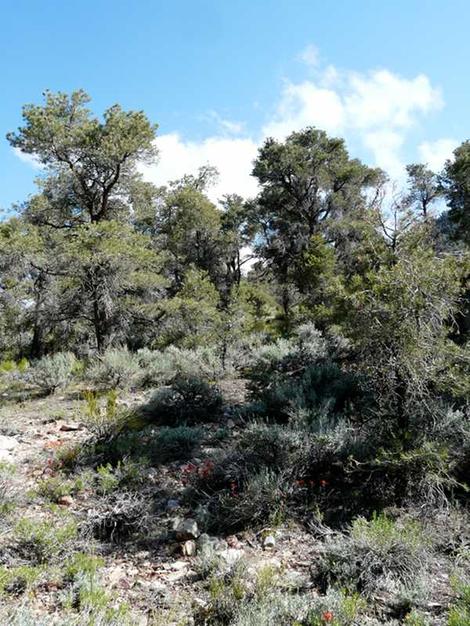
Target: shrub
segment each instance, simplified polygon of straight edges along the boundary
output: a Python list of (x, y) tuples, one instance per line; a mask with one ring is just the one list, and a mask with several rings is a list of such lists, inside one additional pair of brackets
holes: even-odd
[(44, 572), (44, 566), (40, 565), (28, 566), (30, 565), (22, 565), (17, 567), (0, 567), (0, 595), (4, 593), (18, 595), (32, 588)]
[(12, 485), (12, 475), (16, 469), (10, 464), (0, 462), (0, 517), (11, 511), (14, 506), (15, 500), (15, 494)]
[(142, 376), (142, 372), (137, 355), (132, 353), (125, 347), (119, 348), (109, 348), (104, 353), (93, 358), (86, 371), (86, 378), (97, 387), (109, 390), (118, 388), (127, 389), (134, 387), (140, 383)]
[(285, 426), (253, 423), (242, 433), (237, 448), (243, 458), (243, 464), (245, 465), (247, 475), (264, 467), (276, 471), (282, 470), (293, 475), (302, 474), (309, 462), (313, 443), (312, 437), (307, 433)]
[(192, 349), (187, 349), (171, 346), (162, 351), (153, 351), (146, 349), (140, 350), (137, 354), (143, 373), (143, 386), (158, 386), (171, 384), (178, 378), (193, 378), (197, 377), (206, 381), (215, 381), (224, 374), (221, 358), (213, 347), (199, 347)]
[(200, 428), (183, 426), (177, 427), (165, 427), (161, 428), (152, 445), (151, 460), (155, 463), (166, 463), (171, 461), (180, 460), (182, 461), (190, 459), (193, 455), (202, 438), (203, 432)]
[(241, 604), (238, 608), (237, 614), (231, 624), (233, 626), (270, 626), (275, 625), (284, 626), (291, 625), (300, 626), (307, 625), (306, 619), (308, 614), (308, 608), (311, 604), (310, 599), (302, 596), (293, 596), (278, 591), (272, 593), (267, 597), (260, 600), (254, 600)]
[(65, 552), (70, 542), (76, 537), (77, 531), (77, 527), (75, 521), (70, 521), (63, 523), (60, 522), (52, 524), (49, 520), (39, 521), (34, 521), (29, 519), (23, 518), (16, 525), (14, 529), (14, 534), (16, 541), (15, 549), (23, 557), (39, 564), (48, 562), (48, 561), (57, 557)]
[(27, 378), (32, 385), (47, 394), (53, 393), (57, 390), (66, 387), (71, 380), (73, 376), (76, 359), (73, 354), (66, 352), (64, 353), (58, 353), (44, 357), (35, 363), (27, 372)]
[[(240, 606), (236, 619), (232, 622), (233, 626), (270, 626), (275, 624), (284, 626), (352, 626), (356, 624), (366, 624), (362, 617), (366, 602), (356, 594), (350, 595), (343, 591), (329, 590), (325, 597), (293, 596), (281, 592), (274, 587), (260, 598), (256, 597)], [(357, 621), (360, 616), (362, 621)]]
[(129, 416), (129, 412), (125, 409), (118, 406), (117, 401), (117, 394), (115, 390), (109, 390), (103, 399), (95, 391), (88, 391), (84, 392), (84, 397), (85, 405), (82, 411), (82, 421), (90, 432), (99, 440), (111, 437), (118, 433), (121, 429)]
[(252, 399), (257, 402), (263, 414), (275, 420), (286, 421), (302, 412), (306, 423), (317, 428), (323, 419), (334, 418), (341, 414), (350, 413), (354, 406), (360, 407), (364, 400), (362, 391), (354, 375), (343, 370), (332, 360), (337, 348), (331, 344), (332, 354), (328, 355), (329, 342), (311, 325), (305, 325), (298, 328), (296, 335), (291, 340), (280, 339), (275, 344), (264, 346), (255, 352), (248, 375)]
[(336, 364), (327, 362), (305, 367), (304, 371), (293, 374), (289, 372), (285, 373), (274, 372), (265, 386), (258, 384), (252, 391), (252, 397), (263, 406), (263, 412), (269, 417), (276, 420), (287, 421), (297, 414), (299, 410), (303, 410), (305, 424), (314, 428), (319, 428), (325, 420), (334, 421), (339, 415), (350, 413), (353, 405), (359, 405), (362, 400), (360, 389), (354, 375), (342, 371)]
[(382, 514), (376, 515), (370, 520), (359, 518), (354, 521), (348, 535), (340, 535), (333, 541), (325, 545), (323, 556), (318, 565), (316, 575), (317, 582), (324, 590), (331, 584), (336, 584), (353, 591), (358, 591), (370, 595), (390, 580), (406, 586), (412, 586), (418, 576), (423, 572), (428, 560), (428, 548), (421, 528), (417, 523), (410, 521), (400, 524)]
[(141, 484), (144, 480), (143, 465), (130, 459), (124, 459), (118, 461), (114, 468), (110, 463), (98, 467), (96, 473), (97, 493), (104, 495), (111, 493), (118, 490), (129, 490)]
[(329, 590), (324, 598), (317, 599), (314, 603), (314, 607), (311, 611), (309, 617), (309, 626), (324, 626), (327, 622), (332, 626), (352, 626), (358, 622), (356, 620), (366, 606), (366, 602), (359, 594), (355, 593), (350, 594), (343, 590)]
[(232, 532), (247, 528), (256, 528), (266, 524), (276, 525), (284, 521), (288, 504), (288, 493), (290, 486), (284, 475), (269, 469), (264, 468), (258, 472), (248, 477), (244, 483), (240, 484), (236, 481), (231, 481), (227, 488), (219, 491), (210, 498), (203, 512), (207, 511), (207, 518), (201, 517), (201, 522), (207, 525), (209, 531)]
[(402, 500), (413, 503), (419, 502), (423, 507), (433, 510), (445, 507), (449, 504), (449, 495), (459, 484), (452, 474), (454, 467), (447, 448), (439, 443), (423, 441), (421, 445), (400, 451), (381, 450), (374, 462), (375, 469), (385, 473), (389, 481), (394, 487), (397, 501)]
[(91, 575), (95, 575), (99, 568), (103, 567), (105, 562), (102, 558), (87, 554), (78, 552), (76, 552), (66, 561), (64, 574), (67, 580), (73, 581), (80, 575), (86, 574)]
[(124, 540), (136, 532), (144, 530), (146, 526), (148, 518), (148, 514), (147, 506), (143, 497), (136, 493), (130, 492), (120, 492), (118, 491), (113, 493), (101, 502), (99, 506), (89, 511), (87, 519), (82, 528), (85, 535), (89, 534), (98, 539), (113, 542)]
[(231, 624), (233, 619), (236, 617), (240, 605), (247, 595), (248, 591), (246, 580), (247, 569), (246, 564), (242, 559), (238, 559), (232, 564), (225, 567), (220, 562), (220, 567), (214, 575), (208, 581), (210, 600), (209, 605), (205, 607), (195, 615), (195, 623), (210, 626), (218, 626), (222, 624)]
[(219, 417), (222, 407), (222, 397), (218, 388), (198, 378), (177, 378), (171, 387), (158, 390), (147, 404), (140, 409), (144, 417), (156, 423), (164, 425), (175, 425), (183, 423), (195, 423), (203, 421), (214, 421)]
[(0, 362), (0, 373), (3, 374), (7, 374), (15, 371), (16, 367), (16, 364), (14, 360), (10, 359), (7, 359)]
[(51, 477), (38, 481), (36, 490), (39, 495), (53, 502), (57, 502), (62, 497), (71, 494), (74, 490), (74, 485), (73, 481), (67, 480), (60, 477)]
[(450, 609), (448, 620), (448, 626), (468, 626), (470, 623), (470, 584), (459, 581), (454, 584), (456, 595), (457, 596)]

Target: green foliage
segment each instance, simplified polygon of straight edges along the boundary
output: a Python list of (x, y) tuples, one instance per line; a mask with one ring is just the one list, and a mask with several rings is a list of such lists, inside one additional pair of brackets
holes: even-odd
[(198, 427), (178, 426), (180, 427), (164, 427), (160, 429), (155, 439), (152, 443), (151, 452), (151, 460), (155, 463), (165, 463), (177, 460), (185, 461), (191, 459), (200, 443), (204, 432)]
[(100, 397), (97, 392), (91, 391), (84, 391), (84, 396), (85, 406), (82, 413), (82, 420), (87, 428), (98, 440), (105, 439), (114, 435), (119, 432), (125, 423), (129, 415), (127, 410), (118, 406), (117, 402), (118, 396), (116, 390), (110, 390), (105, 394), (104, 398)]
[(365, 600), (358, 593), (349, 593), (343, 590), (336, 590), (330, 589), (325, 597), (319, 598), (314, 602), (315, 608), (311, 610), (306, 623), (310, 626), (323, 626), (328, 623), (334, 626), (352, 626), (357, 623), (357, 619), (360, 617), (367, 605)]
[(140, 383), (142, 373), (137, 356), (133, 354), (126, 348), (108, 348), (105, 352), (93, 358), (86, 371), (86, 378), (96, 386), (103, 389), (113, 390), (118, 388), (123, 389), (128, 389), (135, 386)]
[(450, 609), (448, 620), (448, 626), (466, 626), (470, 621), (470, 584), (463, 582), (455, 582), (455, 589), (457, 598)]
[(354, 521), (348, 535), (339, 535), (336, 540), (326, 544), (322, 558), (317, 567), (317, 581), (326, 588), (330, 583), (370, 595), (390, 580), (411, 587), (425, 568), (429, 557), (426, 539), (418, 523), (411, 521), (399, 523), (382, 514), (376, 515), (370, 520), (359, 518)]
[(206, 272), (193, 268), (189, 268), (180, 289), (176, 295), (161, 305), (165, 315), (161, 324), (161, 332), (159, 343), (164, 347), (170, 344), (192, 348), (216, 342), (220, 328), (220, 314), (218, 309), (219, 297), (217, 290)]
[(386, 425), (394, 430), (395, 435), (407, 436), (414, 423), (420, 426), (431, 420), (432, 397), (437, 391), (458, 396), (465, 393), (468, 377), (459, 375), (459, 360), (463, 358), (458, 348), (449, 338), (450, 330), (447, 325), (457, 309), (460, 286), (460, 270), (453, 257), (438, 257), (426, 243), (411, 240), (403, 243), (397, 253), (395, 262), (389, 266), (383, 266), (367, 276), (367, 286), (353, 293), (350, 299), (350, 314), (347, 322), (348, 334), (356, 348), (356, 368), (367, 380), (376, 403), (375, 411), (379, 410), (387, 420)]
[(171, 346), (161, 351), (143, 349), (136, 354), (141, 366), (143, 379), (142, 384), (146, 387), (156, 387), (170, 384), (177, 378), (193, 378), (198, 377), (209, 382), (217, 380), (223, 376), (223, 367), (221, 359), (215, 346), (207, 345), (190, 349)]
[(16, 368), (16, 364), (14, 360), (8, 359), (7, 360), (3, 360), (0, 364), (0, 372), (3, 373), (9, 373), (13, 372)]
[(39, 564), (55, 559), (66, 551), (69, 544), (76, 538), (77, 532), (77, 526), (75, 522), (70, 520), (61, 520), (57, 519), (53, 525), (50, 520), (38, 521), (22, 518), (17, 523), (14, 528), (14, 536), (16, 541), (15, 550), (28, 559)]
[(19, 566), (10, 568), (3, 566), (0, 567), (0, 596), (6, 593), (12, 593), (16, 595), (29, 590), (34, 586), (44, 573), (44, 566), (40, 565), (21, 565)]
[(222, 398), (218, 388), (198, 378), (181, 378), (176, 379), (171, 387), (158, 390), (147, 404), (140, 409), (146, 419), (152, 422), (163, 425), (178, 425), (182, 423), (197, 423), (203, 421), (215, 421), (220, 414), (222, 406)]
[(454, 158), (446, 162), (444, 173), (444, 186), (449, 207), (449, 216), (454, 226), (453, 236), (458, 240), (462, 240), (468, 244), (470, 243), (470, 213), (469, 209), (470, 205), (470, 143), (467, 139), (454, 152)]
[[(260, 404), (266, 416), (279, 420), (295, 419), (300, 415), (314, 427), (319, 428), (323, 423), (340, 415), (350, 413), (354, 405), (360, 406), (362, 399), (362, 393), (355, 375), (344, 371), (334, 362), (327, 357), (328, 343), (314, 327), (308, 324), (298, 327), (296, 337), (289, 341), (281, 339), (271, 346), (263, 346), (253, 355), (253, 362), (249, 374), (253, 399)], [(330, 345), (330, 355), (334, 355), (335, 347)]]
[(73, 376), (76, 359), (74, 355), (70, 353), (58, 353), (46, 356), (41, 359), (37, 362), (28, 370), (27, 375), (28, 381), (35, 387), (47, 394), (51, 394), (58, 390), (66, 387), (71, 381)]
[(64, 574), (68, 579), (73, 580), (82, 575), (95, 575), (100, 568), (104, 566), (104, 562), (102, 558), (92, 555), (79, 552), (75, 552), (68, 560), (65, 565)]
[(16, 495), (12, 486), (12, 479), (15, 472), (15, 467), (8, 463), (0, 462), (0, 519), (12, 511), (15, 507)]
[(96, 471), (96, 477), (95, 481), (97, 494), (106, 495), (113, 492), (132, 489), (143, 483), (144, 479), (144, 466), (130, 459), (123, 459), (122, 461), (118, 461), (115, 466), (108, 464), (99, 466)]
[(51, 477), (38, 481), (36, 491), (42, 497), (53, 502), (57, 503), (61, 497), (71, 495), (75, 490), (75, 486), (74, 482), (61, 477)]
[(215, 530), (219, 532), (234, 532), (248, 527), (259, 528), (266, 524), (273, 525), (279, 525), (285, 521), (288, 508), (288, 493), (292, 486), (283, 474), (269, 468), (264, 468), (247, 477), (241, 485), (233, 480), (228, 483), (225, 489), (221, 489), (210, 499), (202, 513), (201, 520), (211, 530)]

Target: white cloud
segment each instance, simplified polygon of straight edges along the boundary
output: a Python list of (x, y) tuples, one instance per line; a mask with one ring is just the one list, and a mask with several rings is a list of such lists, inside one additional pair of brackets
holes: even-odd
[[(161, 185), (189, 173), (195, 173), (199, 167), (208, 163), (217, 167), (221, 173), (218, 184), (210, 190), (209, 195), (215, 201), (226, 193), (238, 193), (247, 198), (257, 193), (257, 182), (250, 175), (257, 148), (267, 135), (282, 139), (292, 132), (312, 125), (324, 130), (331, 135), (342, 136), (360, 152), (365, 161), (383, 168), (394, 178), (402, 178), (404, 165), (411, 160), (408, 142), (412, 131), (420, 125), (425, 116), (443, 106), (443, 100), (439, 89), (432, 85), (428, 77), (422, 74), (412, 77), (404, 77), (383, 68), (366, 72), (344, 71), (332, 65), (322, 65), (317, 48), (312, 45), (304, 49), (298, 57), (311, 69), (309, 78), (297, 82), (285, 81), (274, 111), (257, 134), (250, 137), (240, 136), (244, 129), (244, 123), (226, 119), (213, 110), (204, 116), (216, 123), (216, 130), (203, 141), (187, 141), (176, 132), (158, 136), (157, 143), (160, 150), (160, 159), (156, 165), (142, 167), (145, 178)], [(427, 162), (438, 170), (457, 144), (453, 139), (441, 139), (435, 142), (423, 142), (417, 149), (417, 158)], [(39, 164), (34, 159), (15, 150), (19, 157), (37, 168)]]
[(257, 152), (257, 145), (252, 139), (219, 137), (211, 137), (201, 142), (193, 142), (185, 141), (176, 133), (159, 136), (156, 142), (159, 149), (159, 162), (155, 165), (141, 167), (144, 178), (160, 186), (171, 180), (176, 180), (186, 174), (196, 173), (199, 167), (208, 164), (216, 166), (220, 174), (217, 184), (209, 189), (208, 194), (211, 200), (215, 202), (227, 193), (237, 193), (245, 197), (255, 196), (257, 192), (257, 181), (251, 176), (252, 164)]
[(290, 133), (310, 125), (314, 125), (328, 132), (336, 133), (341, 132), (345, 124), (345, 110), (344, 105), (339, 94), (333, 90), (323, 88), (310, 81), (306, 81), (296, 84), (288, 83), (284, 88), (275, 116), (263, 129), (263, 135), (283, 138)]
[(312, 44), (308, 44), (304, 49), (299, 55), (299, 60), (303, 62), (306, 66), (314, 67), (318, 65), (320, 60), (318, 48)]
[(372, 152), (375, 162), (389, 174), (393, 179), (398, 179), (404, 177), (404, 168), (402, 160), (400, 158), (400, 151), (404, 142), (404, 136), (397, 132), (390, 130), (377, 130), (365, 134), (363, 140), (365, 146)]
[(419, 145), (418, 150), (420, 158), (423, 162), (427, 163), (431, 170), (438, 172), (442, 169), (447, 159), (452, 159), (454, 149), (459, 145), (459, 141), (449, 138), (443, 138), (432, 142), (424, 142)]
[(408, 128), (414, 124), (417, 114), (429, 112), (442, 106), (442, 98), (439, 90), (433, 88), (427, 76), (419, 75), (412, 79), (403, 78), (386, 70), (380, 70), (365, 74), (351, 73), (348, 77), (348, 83), (347, 92), (344, 97), (344, 105), (347, 112), (349, 125), (354, 128), (365, 129), (376, 127)]
[(44, 166), (42, 164), (36, 156), (26, 153), (22, 152), (19, 148), (15, 147), (11, 149), (20, 160), (36, 169), (43, 169)]
[(293, 131), (312, 125), (327, 131), (331, 134), (340, 135), (361, 144), (370, 151), (376, 164), (385, 169), (394, 177), (400, 177), (404, 167), (401, 152), (409, 131), (418, 123), (420, 117), (444, 106), (440, 90), (433, 87), (426, 76), (420, 75), (410, 79), (399, 76), (387, 70), (377, 70), (366, 73), (342, 72), (330, 64), (314, 79), (296, 83), (287, 82), (284, 87), (274, 117), (264, 127), (263, 134), (281, 139)]
[[(217, 166), (221, 174), (219, 184), (209, 192), (214, 202), (225, 193), (236, 192), (246, 197), (256, 195), (257, 183), (250, 175), (252, 161), (256, 155), (257, 147), (266, 136), (282, 139), (292, 132), (313, 125), (331, 134), (343, 136), (362, 146), (371, 155), (370, 162), (386, 170), (392, 178), (403, 178), (405, 160), (402, 155), (409, 131), (416, 125), (422, 116), (443, 106), (441, 94), (424, 75), (406, 79), (387, 70), (377, 70), (365, 73), (343, 72), (330, 65), (316, 73), (316, 77), (296, 83), (287, 81), (284, 85), (274, 114), (263, 127), (258, 138), (240, 138), (215, 135), (200, 142), (187, 142), (175, 133), (162, 136), (157, 141), (161, 154), (159, 165), (144, 170), (148, 179), (160, 184), (193, 172), (206, 163)], [(225, 120), (212, 111), (211, 115), (223, 130), (238, 133), (243, 129), (241, 125)], [(443, 152), (449, 153), (447, 142), (426, 149), (428, 144), (422, 144), (420, 154), (430, 161), (428, 154), (437, 147)], [(316, 62), (318, 55), (316, 49), (308, 47), (301, 55), (304, 61)]]
[(222, 131), (231, 134), (239, 134), (243, 132), (245, 126), (243, 122), (236, 121), (227, 119), (222, 117), (215, 111), (210, 111), (208, 116), (211, 120), (215, 121)]

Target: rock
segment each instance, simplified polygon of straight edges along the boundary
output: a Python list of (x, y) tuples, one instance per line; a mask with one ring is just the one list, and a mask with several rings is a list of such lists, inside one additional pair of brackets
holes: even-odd
[(204, 533), (199, 536), (197, 543), (197, 552), (202, 555), (206, 555), (211, 554), (215, 550), (214, 545), (214, 540), (210, 538), (208, 534)]
[(227, 550), (229, 546), (225, 540), (221, 539), (214, 538), (213, 540), (213, 544), (214, 548), (217, 552), (219, 552)]
[(264, 538), (263, 543), (263, 548), (266, 549), (272, 549), (274, 548), (276, 543), (275, 539), (273, 535), (268, 535)]
[(59, 430), (64, 432), (75, 431), (80, 430), (80, 426), (78, 423), (72, 422), (68, 422), (70, 423), (65, 423), (60, 426)]
[(181, 505), (179, 500), (175, 499), (169, 499), (167, 502), (166, 506), (166, 510), (169, 511), (173, 511), (179, 508), (180, 508)]
[(220, 552), (220, 556), (228, 565), (232, 565), (238, 561), (241, 557), (241, 554), (239, 550), (231, 548), (228, 548), (228, 549)]
[(74, 499), (69, 495), (63, 495), (57, 500), (58, 504), (64, 506), (70, 506), (74, 504)]
[(226, 537), (226, 542), (229, 548), (241, 549), (241, 544), (237, 537), (237, 536), (234, 535)]
[(146, 559), (150, 557), (150, 551), (144, 550), (145, 551), (140, 551), (135, 554), (135, 557), (138, 559)]
[(191, 557), (196, 555), (197, 549), (197, 545), (195, 541), (193, 540), (188, 540), (183, 543), (181, 547), (182, 551), (182, 554), (185, 556)]
[(2, 435), (0, 435), (0, 451), (10, 451), (14, 449), (15, 447), (19, 445), (18, 441), (13, 437)]
[(212, 540), (211, 539), (209, 535), (205, 533), (202, 533), (199, 537), (197, 541), (197, 543), (198, 547), (202, 547), (205, 545), (210, 545)]
[(124, 569), (120, 566), (116, 566), (108, 569), (106, 578), (110, 587), (117, 587), (121, 581), (126, 579), (126, 573)]
[(184, 541), (188, 540), (197, 539), (200, 534), (197, 523), (193, 518), (187, 518), (179, 523), (176, 528), (176, 538), (180, 541)]
[(0, 449), (0, 462), (10, 463), (13, 462), (13, 458), (11, 452), (7, 451), (9, 450), (4, 450)]
[(166, 592), (166, 587), (161, 581), (157, 580), (150, 580), (140, 579), (137, 583), (141, 588), (147, 589), (156, 593), (162, 593)]
[(235, 428), (235, 421), (234, 423), (233, 419), (228, 419), (226, 424), (227, 426), (227, 428), (231, 429)]

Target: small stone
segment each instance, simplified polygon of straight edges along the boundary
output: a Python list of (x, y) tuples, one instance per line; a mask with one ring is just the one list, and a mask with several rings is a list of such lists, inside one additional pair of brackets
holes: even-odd
[(268, 535), (264, 538), (263, 543), (263, 548), (266, 549), (272, 549), (274, 548), (276, 543), (275, 539), (273, 535)]
[(124, 569), (119, 566), (109, 568), (107, 575), (107, 580), (110, 587), (116, 587), (119, 585), (120, 581), (126, 578), (126, 573)]
[(193, 540), (187, 540), (181, 545), (182, 553), (185, 556), (191, 557), (196, 555), (197, 550), (197, 546), (195, 541)]
[(214, 549), (218, 552), (227, 550), (229, 546), (225, 540), (221, 539), (214, 538), (213, 541), (213, 545)]
[(202, 533), (199, 537), (197, 541), (198, 548), (199, 547), (201, 547), (205, 545), (209, 545), (211, 543), (211, 539), (209, 535), (205, 533)]
[(0, 450), (9, 451), (13, 450), (17, 445), (18, 447), (18, 441), (13, 437), (6, 436), (4, 435), (0, 435)]
[(200, 534), (197, 523), (194, 519), (190, 518), (181, 521), (176, 528), (176, 538), (180, 541), (184, 541), (188, 540), (197, 539)]
[(237, 537), (237, 536), (234, 535), (226, 537), (226, 542), (229, 548), (241, 549), (241, 544)]
[(213, 544), (214, 540), (209, 537), (206, 533), (202, 533), (199, 537), (197, 541), (197, 552), (203, 556), (206, 555), (210, 555), (215, 549)]
[(136, 558), (141, 559), (146, 559), (150, 557), (150, 551), (140, 551), (135, 554), (135, 556)]
[(74, 499), (69, 495), (63, 495), (62, 497), (61, 495), (57, 501), (59, 505), (66, 506), (72, 506), (74, 503)]
[(235, 423), (232, 419), (228, 419), (226, 424), (227, 426), (227, 428), (231, 429), (235, 428)]
[(181, 505), (179, 500), (175, 499), (169, 499), (167, 502), (166, 507), (167, 511), (173, 511), (179, 508), (180, 508)]
[(220, 556), (228, 565), (232, 565), (238, 561), (241, 557), (241, 555), (240, 551), (232, 548), (230, 548), (220, 552)]
[(80, 426), (78, 423), (72, 422), (68, 422), (70, 423), (65, 423), (60, 426), (59, 430), (64, 432), (75, 431), (80, 430)]

